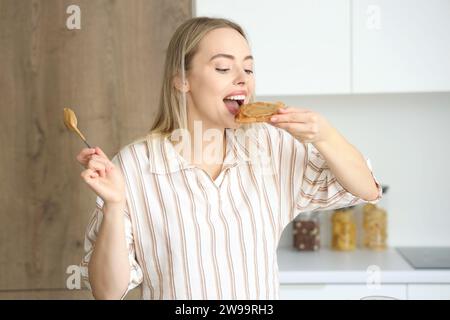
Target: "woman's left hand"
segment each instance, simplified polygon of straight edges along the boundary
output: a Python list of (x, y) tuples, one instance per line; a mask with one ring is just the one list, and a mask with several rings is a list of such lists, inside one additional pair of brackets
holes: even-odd
[(269, 123), (275, 126), (286, 130), (298, 140), (304, 143), (314, 143), (316, 142), (325, 141), (331, 133), (333, 129), (326, 119), (319, 114), (311, 110), (289, 107), (285, 108), (279, 109), (278, 113), (271, 117)]

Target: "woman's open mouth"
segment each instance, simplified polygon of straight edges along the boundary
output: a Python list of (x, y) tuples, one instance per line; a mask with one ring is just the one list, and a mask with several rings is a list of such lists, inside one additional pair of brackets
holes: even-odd
[(229, 96), (224, 99), (223, 100), (226, 107), (231, 114), (236, 115), (239, 111), (239, 107), (243, 104), (245, 100), (245, 96), (243, 95), (237, 95), (235, 96)]

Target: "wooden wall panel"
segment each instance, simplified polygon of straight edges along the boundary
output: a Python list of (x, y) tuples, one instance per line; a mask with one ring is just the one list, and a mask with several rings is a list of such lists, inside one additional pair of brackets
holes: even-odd
[[(171, 35), (181, 22), (191, 17), (191, 0), (185, 0), (0, 0), (0, 211), (0, 299), (9, 290), (17, 290), (48, 289), (65, 289), (66, 269), (69, 265), (78, 264), (81, 258), (84, 231), (94, 205), (95, 196), (82, 181), (80, 176), (81, 168), (74, 158), (84, 145), (79, 138), (67, 131), (62, 122), (62, 111), (65, 106), (76, 110), (80, 128), (91, 144), (100, 146), (110, 157), (127, 143), (148, 131), (157, 107), (165, 52)], [(67, 30), (66, 25), (66, 8), (73, 3), (81, 7), (81, 30)]]
[[(47, 289), (42, 290), (12, 290), (0, 291), (0, 300), (94, 300), (90, 290), (85, 289), (81, 290), (53, 289), (54, 290)], [(125, 298), (125, 300), (140, 300), (140, 289), (135, 289), (130, 291)]]

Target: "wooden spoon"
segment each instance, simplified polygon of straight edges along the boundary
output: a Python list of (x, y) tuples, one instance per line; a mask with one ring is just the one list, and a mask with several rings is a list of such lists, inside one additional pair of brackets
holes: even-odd
[(67, 128), (71, 131), (72, 131), (78, 134), (78, 135), (84, 142), (88, 147), (88, 148), (92, 148), (91, 147), (87, 142), (85, 138), (78, 128), (77, 127), (77, 118), (74, 112), (74, 111), (69, 108), (64, 108), (64, 123)]

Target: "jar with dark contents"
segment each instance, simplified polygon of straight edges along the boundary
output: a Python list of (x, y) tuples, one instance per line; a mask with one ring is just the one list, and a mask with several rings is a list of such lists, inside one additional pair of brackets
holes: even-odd
[(316, 251), (320, 249), (320, 223), (319, 218), (317, 213), (311, 213), (302, 213), (294, 220), (293, 224), (294, 246), (297, 250), (302, 251)]

